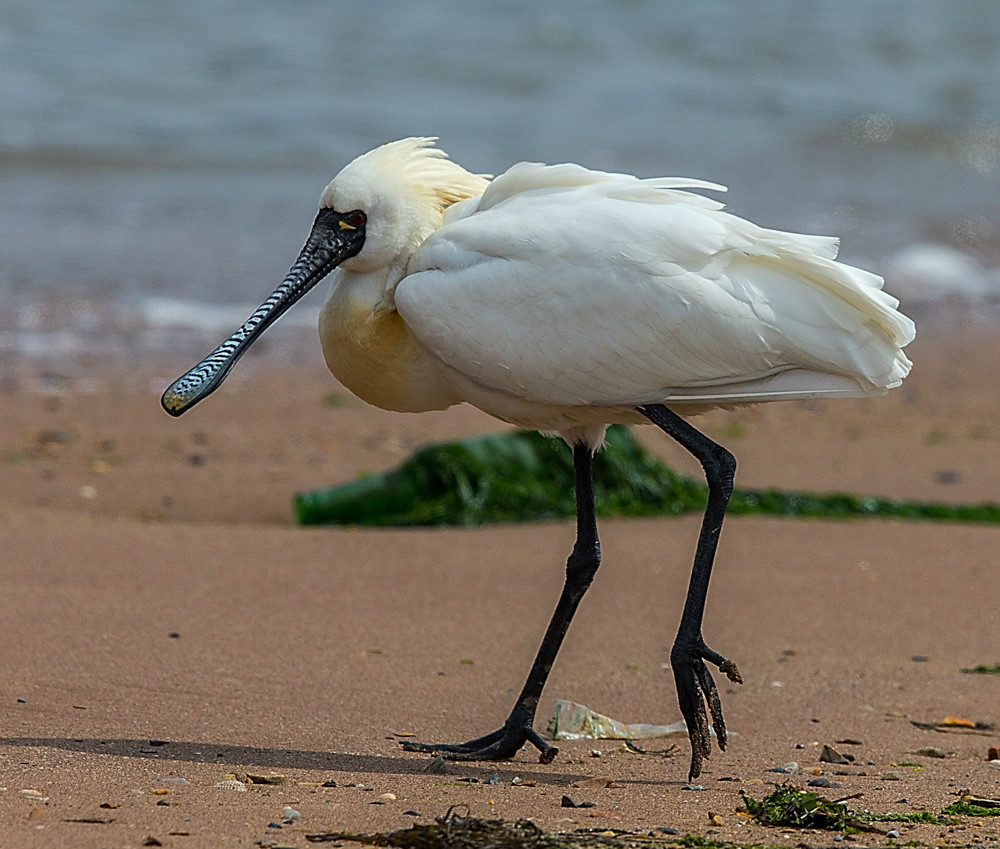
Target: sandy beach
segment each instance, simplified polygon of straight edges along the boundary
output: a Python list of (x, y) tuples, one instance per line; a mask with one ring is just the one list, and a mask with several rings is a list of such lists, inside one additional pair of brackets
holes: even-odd
[[(479, 818), (530, 819), (547, 830), (667, 828), (740, 843), (830, 845), (831, 834), (766, 828), (739, 814), (742, 791), (759, 799), (784, 780), (830, 779), (829, 798), (852, 796), (851, 808), (882, 813), (939, 812), (963, 790), (1000, 797), (1000, 772), (986, 764), (987, 747), (1000, 745), (1000, 677), (961, 673), (962, 668), (1000, 662), (998, 528), (898, 521), (811, 521), (734, 517), (727, 520), (708, 604), (705, 639), (739, 664), (746, 683), (721, 687), (732, 742), (725, 753), (714, 751), (695, 790), (687, 789), (687, 739), (645, 741), (647, 749), (680, 748), (671, 756), (630, 753), (613, 740), (564, 742), (554, 763), (541, 765), (532, 749), (500, 764), (450, 765), (448, 775), (426, 774), (429, 757), (402, 751), (400, 739), (462, 740), (493, 729), (507, 716), (558, 594), (574, 527), (568, 522), (469, 529), (372, 530), (295, 527), (291, 495), (394, 466), (422, 443), (500, 430), (503, 425), (468, 407), (418, 417), (384, 413), (350, 397), (317, 363), (273, 368), (248, 357), (218, 394), (178, 421), (160, 411), (157, 394), (191, 362), (96, 364), (89, 382), (23, 372), (5, 383), (0, 415), (0, 535), (4, 549), (0, 618), (4, 660), (0, 696), (0, 847), (307, 846), (306, 835), (331, 831), (388, 831), (431, 820), (458, 804)], [(926, 333), (909, 349), (916, 366), (904, 386), (882, 399), (768, 406), (703, 415), (696, 423), (738, 456), (738, 484), (958, 502), (1000, 501), (1000, 384), (994, 375), (1000, 344), (994, 332)], [(543, 731), (556, 697), (576, 701), (625, 722), (671, 723), (680, 717), (666, 659), (679, 616), (699, 521), (690, 517), (602, 522), (604, 562), (549, 679), (536, 727)], [(1000, 839), (1000, 819), (966, 817), (957, 825), (882, 824), (923, 845), (993, 845)], [(639, 431), (643, 444), (683, 472), (697, 473), (692, 461), (649, 427)], [(916, 726), (960, 716), (999, 730), (938, 732)], [(823, 743), (855, 757), (847, 767), (818, 762)], [(848, 836), (856, 845), (888, 845), (889, 836)], [(273, 775), (282, 783), (246, 785), (247, 775)], [(768, 771), (795, 761), (795, 776)], [(563, 795), (594, 807), (563, 808)], [(931, 746), (946, 757), (915, 753)]]

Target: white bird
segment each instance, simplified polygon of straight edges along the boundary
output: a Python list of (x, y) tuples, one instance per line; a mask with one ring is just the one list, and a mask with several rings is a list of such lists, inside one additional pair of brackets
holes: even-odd
[(912, 365), (901, 349), (915, 337), (914, 324), (883, 289), (881, 277), (836, 261), (837, 239), (767, 230), (724, 211), (721, 204), (688, 190), (725, 190), (711, 183), (679, 178), (643, 179), (576, 166), (519, 163), (491, 181), (455, 165), (429, 138), (408, 138), (381, 146), (352, 161), (326, 186), (309, 238), (285, 280), (234, 335), (164, 392), (163, 407), (176, 417), (217, 388), (239, 357), (265, 328), (328, 273), (334, 277), (318, 324), (325, 360), (336, 379), (368, 403), (390, 410), (420, 412), (467, 402), (508, 423), (559, 433), (572, 448), (576, 472), (577, 539), (567, 564), (564, 589), (519, 698), (501, 729), (464, 744), (408, 744), (407, 748), (463, 760), (509, 758), (529, 741), (548, 763), (557, 753), (532, 727), (547, 675), (577, 606), (599, 567), (600, 551), (593, 503), (591, 461), (608, 424), (651, 421), (691, 452), (704, 468), (710, 491), (681, 622), (670, 658), (692, 746), (690, 777), (696, 777), (711, 749), (706, 702), (721, 749), (727, 744), (721, 703), (706, 660), (739, 683), (737, 665), (709, 648), (702, 637), (702, 621), (711, 568), (735, 472), (735, 458), (677, 414), (772, 400), (879, 395), (900, 384)]

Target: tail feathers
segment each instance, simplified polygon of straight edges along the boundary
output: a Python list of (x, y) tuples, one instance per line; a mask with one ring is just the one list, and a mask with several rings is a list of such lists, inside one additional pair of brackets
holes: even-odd
[(775, 334), (773, 347), (782, 353), (784, 359), (817, 374), (830, 373), (843, 375), (863, 386), (880, 391), (898, 386), (910, 371), (911, 363), (902, 350), (915, 337), (915, 327), (912, 321), (896, 309), (898, 302), (881, 288), (882, 280), (874, 274), (822, 257), (790, 252), (779, 257), (743, 255), (732, 262), (727, 275), (751, 294), (755, 302), (767, 304), (771, 314), (762, 316)]

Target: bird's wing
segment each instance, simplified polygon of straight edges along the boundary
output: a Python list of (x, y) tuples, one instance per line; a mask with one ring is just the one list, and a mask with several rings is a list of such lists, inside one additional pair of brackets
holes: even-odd
[(569, 166), (521, 164), (496, 179), (481, 196), (458, 204), (412, 259), (396, 291), (396, 307), (415, 336), (447, 364), (478, 383), (535, 402), (568, 405), (629, 405), (668, 400), (749, 400), (787, 395), (866, 394), (898, 384), (910, 366), (899, 348), (913, 337), (912, 323), (895, 310), (896, 301), (881, 290), (881, 278), (836, 262), (837, 240), (766, 230), (722, 211), (719, 203), (681, 189), (711, 185), (688, 180), (645, 180)]

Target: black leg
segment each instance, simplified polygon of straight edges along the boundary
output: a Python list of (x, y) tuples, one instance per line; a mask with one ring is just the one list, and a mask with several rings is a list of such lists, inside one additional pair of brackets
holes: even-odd
[(406, 750), (437, 753), (450, 760), (486, 760), (511, 758), (527, 741), (539, 749), (541, 763), (550, 763), (559, 750), (545, 741), (533, 728), (534, 718), (544, 685), (577, 607), (591, 583), (600, 563), (600, 552), (594, 504), (592, 473), (592, 452), (585, 444), (573, 447), (577, 510), (577, 535), (575, 545), (567, 562), (565, 583), (559, 600), (522, 690), (509, 717), (501, 728), (489, 734), (461, 744), (425, 744), (406, 741), (401, 744)]
[(727, 505), (732, 491), (736, 464), (734, 456), (663, 405), (654, 404), (637, 407), (639, 411), (696, 457), (704, 469), (708, 486), (708, 502), (703, 520), (680, 626), (670, 656), (681, 710), (687, 726), (693, 753), (688, 777), (692, 779), (700, 775), (702, 762), (711, 752), (709, 727), (705, 707), (707, 701), (720, 748), (726, 749), (726, 733), (721, 704), (716, 685), (704, 661), (714, 664), (734, 682), (743, 683), (736, 664), (709, 648), (704, 641), (701, 630), (711, 571)]

